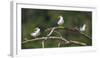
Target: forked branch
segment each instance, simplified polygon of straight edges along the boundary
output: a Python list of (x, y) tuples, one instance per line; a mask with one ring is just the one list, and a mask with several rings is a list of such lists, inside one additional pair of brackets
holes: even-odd
[[(59, 27), (52, 27), (54, 28), (49, 28), (44, 31), (46, 31), (50, 30), (50, 32), (46, 35), (48, 36), (42, 37), (41, 37), (33, 39), (29, 39), (29, 41), (26, 37), (25, 39), (26, 40), (22, 42), (22, 44), (34, 41), (40, 41), (38, 40), (42, 41), (41, 44), (43, 49), (45, 47), (44, 44), (45, 44), (45, 40), (51, 39), (55, 39), (53, 40), (57, 39), (60, 40), (64, 42), (64, 44), (70, 44), (70, 43), (82, 45), (84, 46), (88, 44), (82, 42), (70, 40), (68, 40), (62, 37), (61, 33), (55, 30), (58, 29), (59, 29)], [(78, 30), (80, 34), (81, 34), (90, 39), (91, 38)], [(59, 36), (51, 36), (53, 32), (57, 33)], [(61, 46), (61, 42), (59, 42), (58, 45), (59, 48)], [(64, 29), (65, 29), (67, 28), (62, 28)], [(60, 29), (61, 29), (61, 28), (60, 28)]]
[[(61, 37), (50, 36), (49, 39), (56, 39), (64, 41), (65, 44), (70, 44), (71, 43), (75, 44), (84, 45), (82, 46), (86, 45), (86, 43), (80, 42), (79, 41), (67, 40), (65, 38)], [(44, 48), (44, 40), (48, 40), (45, 38), (49, 38), (47, 37), (40, 37), (42, 38), (38, 38), (27, 40), (28, 41), (23, 41), (22, 44), (34, 41), (42, 40), (42, 48)], [(60, 41), (58, 44), (58, 47), (60, 47)]]

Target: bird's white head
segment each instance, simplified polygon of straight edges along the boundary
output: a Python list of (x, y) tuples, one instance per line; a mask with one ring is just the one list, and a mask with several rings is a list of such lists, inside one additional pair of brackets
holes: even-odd
[(59, 18), (62, 19), (63, 19), (63, 16), (60, 15)]
[(36, 31), (39, 32), (40, 32), (40, 28), (38, 27), (34, 29), (38, 30)]
[(36, 30), (41, 28), (38, 27), (34, 29), (36, 29)]

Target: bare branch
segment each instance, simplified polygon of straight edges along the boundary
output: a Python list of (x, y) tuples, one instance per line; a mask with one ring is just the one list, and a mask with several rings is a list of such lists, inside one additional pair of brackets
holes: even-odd
[[(66, 30), (72, 30), (70, 28), (60, 28), (60, 27), (47, 28), (46, 31), (48, 30), (54, 31), (55, 29), (66, 29)], [(91, 39), (91, 37), (82, 32), (81, 32), (79, 30), (75, 29), (78, 32), (84, 36), (85, 36), (86, 38)], [(56, 28), (53, 30), (53, 28)], [(52, 29), (52, 30), (51, 29)], [(73, 32), (73, 31), (72, 31)], [(52, 33), (51, 34), (52, 34)]]
[[(83, 45), (83, 46), (88, 44), (81, 42), (78, 41), (68, 40), (62, 37), (63, 36), (59, 33), (61, 32), (59, 32), (54, 29), (58, 29), (60, 27), (52, 27), (54, 28), (49, 28), (44, 31), (50, 30), (50, 31), (47, 35), (46, 37), (42, 37), (33, 39), (29, 39), (29, 41), (26, 37), (25, 39), (26, 40), (22, 42), (22, 44), (33, 41), (42, 40), (41, 45), (42, 43), (42, 48), (44, 48), (44, 44), (45, 40), (52, 39), (58, 39), (64, 41), (64, 44), (70, 44), (70, 43), (82, 45)], [(59, 37), (55, 36), (51, 36), (51, 35), (54, 31), (55, 32), (59, 35)], [(86, 37), (90, 39), (92, 39), (90, 37), (79, 31), (80, 33), (81, 34)], [(61, 45), (60, 41), (58, 44), (58, 47), (62, 46)], [(63, 29), (65, 29), (64, 27)], [(78, 32), (78, 31), (77, 30), (77, 32)]]
[[(44, 49), (44, 40), (48, 40), (47, 39), (47, 38), (52, 39), (57, 39), (61, 40), (65, 42), (65, 44), (70, 44), (70, 43), (82, 45), (87, 45), (85, 43), (77, 41), (69, 40), (69, 41), (62, 37), (59, 37), (51, 36), (49, 37), (44, 37), (32, 39), (25, 41), (22, 42), (22, 44), (33, 41), (42, 40), (43, 40), (42, 42), (42, 46)], [(60, 42), (58, 45), (60, 46)]]
[(70, 40), (70, 44), (71, 43), (82, 45), (84, 46), (88, 44), (85, 43), (76, 41)]
[(58, 46), (59, 48), (61, 43), (59, 41)]
[(90, 37), (84, 33), (82, 32), (79, 33), (81, 34), (87, 38), (90, 39), (92, 38)]
[(51, 36), (49, 37), (44, 37), (32, 39), (25, 41), (22, 42), (22, 44), (33, 41), (42, 40), (47, 40), (47, 38), (52, 39), (57, 39), (67, 42), (65, 43), (69, 43), (69, 41), (62, 37)]
[(55, 27), (53, 27), (50, 32), (47, 36), (50, 36), (53, 32), (55, 29)]
[(44, 40), (40, 43), (42, 44), (42, 48), (44, 48)]

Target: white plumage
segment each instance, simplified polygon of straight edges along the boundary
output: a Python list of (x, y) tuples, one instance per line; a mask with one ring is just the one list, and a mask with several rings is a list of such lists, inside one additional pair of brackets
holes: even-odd
[(31, 32), (31, 36), (36, 37), (40, 35), (40, 28), (36, 28), (36, 29), (37, 30), (32, 33)]
[(86, 28), (86, 24), (85, 24), (81, 27), (80, 28), (81, 33), (83, 30), (84, 32)]
[(58, 22), (57, 23), (58, 25), (62, 25), (64, 22), (63, 17), (61, 16), (59, 16), (60, 18)]

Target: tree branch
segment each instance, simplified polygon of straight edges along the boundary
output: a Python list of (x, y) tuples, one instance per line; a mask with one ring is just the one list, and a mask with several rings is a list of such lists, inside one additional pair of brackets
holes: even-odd
[(59, 47), (60, 47), (61, 43), (59, 41), (58, 46)]
[(44, 48), (44, 40), (40, 43), (42, 44), (42, 48)]
[(85, 43), (76, 41), (70, 40), (70, 44), (71, 43), (82, 45), (84, 46), (88, 44)]
[(64, 38), (60, 37), (52, 36), (48, 37), (44, 37), (38, 38), (27, 40), (22, 42), (22, 44), (33, 41), (42, 40), (47, 40), (47, 38), (52, 39), (57, 39), (67, 42), (65, 43), (69, 43), (69, 41)]
[[(70, 43), (82, 45), (84, 46), (88, 44), (82, 42), (70, 40), (68, 40), (62, 37), (63, 36), (59, 33), (61, 32), (59, 32), (54, 29), (59, 29), (59, 27), (52, 27), (54, 28), (49, 28), (44, 31), (46, 31), (50, 30), (50, 31), (47, 35), (46, 37), (42, 37), (28, 40), (29, 39), (25, 38), (25, 41), (22, 42), (22, 44), (27, 43), (33, 41), (42, 40), (41, 44), (42, 46), (42, 48), (44, 48), (44, 44), (45, 40), (48, 40), (48, 38), (51, 39), (56, 39), (64, 41), (65, 44), (70, 44)], [(79, 33), (88, 38), (91, 39), (91, 38), (83, 33), (78, 30), (77, 33), (79, 31)], [(59, 35), (59, 37), (55, 36), (51, 36), (51, 35), (54, 31), (55, 32)], [(62, 46), (61, 45), (60, 41), (58, 44), (58, 47)], [(65, 29), (67, 28), (62, 28)]]
[[(49, 37), (44, 37), (32, 39), (25, 41), (22, 42), (22, 44), (27, 43), (32, 41), (43, 40), (42, 42), (42, 46), (44, 49), (44, 40), (47, 40), (47, 38), (52, 39), (58, 39), (64, 41), (65, 44), (68, 44), (72, 43), (82, 45), (86, 45), (86, 44), (81, 42), (70, 40), (69, 41), (62, 37), (59, 37), (51, 36)], [(60, 41), (58, 44), (58, 48), (60, 45)]]
[(81, 34), (87, 38), (89, 39), (93, 39), (84, 33), (79, 31), (80, 33)]
[[(65, 29), (69, 30), (73, 30), (69, 28), (62, 28), (58, 27), (54, 27), (52, 28), (48, 28), (44, 31), (50, 30), (52, 31), (49, 33), (51, 35), (54, 31), (56, 29), (63, 29), (67, 30)], [(91, 37), (82, 32), (81, 33), (78, 29), (74, 29), (82, 35), (89, 39), (91, 39)], [(51, 29), (52, 29), (53, 30), (51, 30)]]
[(47, 36), (49, 36), (54, 32), (55, 28), (56, 27), (53, 27), (50, 32)]

